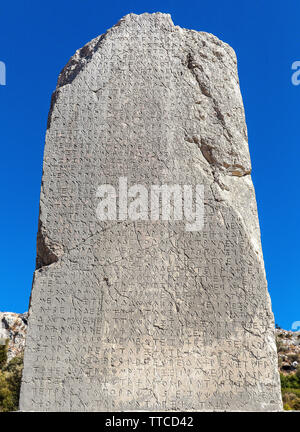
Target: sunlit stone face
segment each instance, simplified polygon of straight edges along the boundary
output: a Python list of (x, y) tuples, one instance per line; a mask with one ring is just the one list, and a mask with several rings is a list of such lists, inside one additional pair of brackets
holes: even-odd
[[(251, 169), (243, 105), (238, 82), (236, 58), (233, 49), (212, 35), (174, 26), (168, 14), (127, 15), (115, 26), (76, 52), (60, 75), (52, 100), (46, 137), (38, 238), (37, 267), (34, 277), (20, 406), (21, 410), (45, 411), (196, 410), (275, 410), (282, 409), (273, 320), (265, 275), (255, 197), (250, 173)], [(201, 186), (203, 223), (195, 230), (187, 230), (187, 219), (173, 216), (151, 218), (150, 203), (129, 215), (128, 210), (137, 196), (127, 196), (126, 207), (120, 187), (120, 178), (126, 178), (128, 191), (135, 185), (141, 185), (144, 196), (155, 186)], [(105, 218), (100, 211), (103, 185), (108, 185), (116, 206), (116, 217)], [(196, 206), (195, 194), (190, 201), (185, 196), (183, 205)], [(133, 217), (140, 212), (148, 217)], [(175, 207), (170, 197), (170, 210)]]

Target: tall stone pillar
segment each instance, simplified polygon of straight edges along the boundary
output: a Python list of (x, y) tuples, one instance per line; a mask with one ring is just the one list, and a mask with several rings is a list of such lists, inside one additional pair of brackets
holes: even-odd
[[(20, 405), (23, 411), (216, 410), (278, 410), (282, 407), (274, 332), (274, 322), (266, 281), (255, 195), (251, 177), (251, 169), (243, 105), (239, 86), (236, 57), (232, 48), (211, 34), (184, 29), (174, 25), (169, 14), (126, 15), (112, 28), (77, 51), (60, 74), (52, 99), (46, 136), (37, 247), (37, 266), (34, 276)], [(107, 199), (107, 221), (103, 215), (103, 202)], [(108, 195), (103, 194), (104, 186), (108, 188)]]

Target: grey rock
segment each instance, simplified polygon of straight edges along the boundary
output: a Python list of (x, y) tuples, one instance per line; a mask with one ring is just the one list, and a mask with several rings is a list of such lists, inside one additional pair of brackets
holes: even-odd
[[(211, 410), (281, 410), (282, 406), (272, 310), (266, 281), (255, 195), (250, 173), (251, 167), (243, 105), (239, 86), (236, 57), (232, 48), (211, 34), (184, 29), (174, 25), (169, 14), (126, 15), (112, 28), (77, 51), (60, 74), (52, 99), (47, 128), (40, 205), (37, 258), (29, 315), (29, 325), (19, 409), (26, 411)], [(155, 221), (133, 220), (99, 221), (96, 216), (98, 185), (109, 184), (117, 187), (120, 177), (127, 177), (129, 184), (153, 185), (157, 184), (204, 185), (205, 221), (203, 230), (187, 232), (184, 221)]]
[(27, 322), (24, 321), (24, 317), (26, 317), (28, 313), (20, 314), (9, 312), (0, 312), (0, 345), (6, 341), (8, 338), (8, 356), (7, 354), (8, 361), (19, 355), (22, 355), (24, 351), (26, 335), (27, 331)]

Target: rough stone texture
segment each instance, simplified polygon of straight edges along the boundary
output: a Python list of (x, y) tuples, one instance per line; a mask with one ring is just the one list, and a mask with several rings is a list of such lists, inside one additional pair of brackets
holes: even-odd
[(27, 330), (27, 323), (28, 313), (19, 314), (10, 312), (0, 312), (0, 344), (4, 344), (6, 339), (9, 339), (8, 350), (8, 361), (9, 361), (16, 356), (22, 354), (24, 350), (26, 334)]
[[(236, 57), (232, 48), (212, 35), (175, 26), (168, 14), (126, 15), (112, 28), (76, 52), (61, 73), (51, 102), (45, 148), (38, 237), (37, 268), (34, 277), (20, 406), (21, 410), (51, 411), (178, 410), (279, 410), (282, 406), (273, 321), (263, 262), (255, 196), (250, 174), (251, 170), (243, 105), (239, 87)], [(204, 184), (205, 204), (205, 225), (202, 231), (186, 232), (183, 222), (108, 221), (100, 222), (96, 219), (97, 187), (103, 184), (117, 185), (120, 176), (127, 176), (129, 184)]]

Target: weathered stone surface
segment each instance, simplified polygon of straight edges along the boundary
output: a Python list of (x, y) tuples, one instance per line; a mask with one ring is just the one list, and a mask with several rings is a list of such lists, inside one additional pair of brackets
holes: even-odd
[[(158, 14), (126, 15), (112, 28), (77, 51), (61, 73), (52, 99), (47, 131), (41, 192), (37, 258), (37, 268), (34, 277), (20, 406), (21, 410), (63, 411), (140, 410), (279, 410), (282, 406), (274, 332), (274, 323), (265, 275), (255, 197), (252, 181), (243, 105), (239, 87), (236, 57), (233, 49), (212, 35), (174, 26), (169, 15)], [(155, 184), (204, 185), (205, 207), (205, 224), (203, 230), (187, 232), (184, 221), (99, 221), (96, 216), (98, 186), (103, 184), (118, 185), (119, 177), (127, 177), (129, 184), (151, 185)]]

